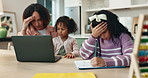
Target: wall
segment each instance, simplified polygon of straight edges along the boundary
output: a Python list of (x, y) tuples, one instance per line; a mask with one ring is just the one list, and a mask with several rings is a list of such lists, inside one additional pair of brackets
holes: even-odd
[[(148, 0), (131, 0), (132, 5), (140, 5), (142, 6), (138, 6), (133, 8), (133, 6), (131, 9), (131, 6), (122, 6), (122, 8), (120, 7), (110, 8), (109, 5), (109, 1), (107, 0), (82, 0), (82, 6), (83, 4), (82, 9), (82, 28), (81, 26), (82, 30), (82, 34), (84, 34), (84, 35), (88, 33), (85, 33), (85, 26), (87, 26), (88, 22), (88, 17), (93, 14), (93, 13), (98, 11), (102, 9), (110, 10), (112, 12), (116, 14), (121, 18), (122, 17), (127, 17), (125, 20), (129, 18), (130, 19), (134, 17), (140, 16), (138, 15), (141, 14), (147, 14), (148, 7), (147, 3), (148, 5)], [(127, 22), (124, 21), (125, 24), (126, 22), (127, 28), (128, 28), (130, 32), (132, 29), (131, 23), (130, 25), (128, 25), (127, 24), (129, 24), (129, 21)], [(145, 7), (140, 7), (143, 6)], [(134, 20), (129, 20), (132, 21)], [(100, 3), (102, 4), (99, 4)], [(96, 5), (97, 4), (99, 5)], [(103, 7), (105, 8), (102, 8)], [(115, 9), (116, 8), (118, 9)]]
[(81, 6), (82, 5), (81, 0), (65, 0), (65, 5), (64, 3), (65, 7), (70, 7)]
[(20, 31), (22, 27), (22, 14), (25, 8), (32, 3), (38, 2), (35, 0), (3, 0), (3, 5), (4, 11), (16, 12), (14, 13), (16, 13), (16, 17), (17, 23), (18, 31)]

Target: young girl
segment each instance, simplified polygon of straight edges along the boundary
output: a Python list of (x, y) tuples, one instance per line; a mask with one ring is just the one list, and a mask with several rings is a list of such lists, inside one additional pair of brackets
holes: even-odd
[(73, 19), (66, 16), (62, 16), (61, 18), (60, 16), (56, 22), (55, 26), (56, 30), (57, 31), (59, 36), (54, 38), (53, 37), (53, 42), (55, 49), (55, 54), (62, 55), (66, 58), (74, 58), (79, 55), (79, 50), (76, 39), (73, 38), (68, 36), (68, 34), (72, 33), (77, 31), (77, 25)]
[(118, 16), (114, 14), (113, 13), (106, 10), (101, 10), (101, 11), (94, 13), (94, 15), (89, 18), (91, 22), (91, 26), (92, 30), (91, 37), (90, 37), (86, 40), (84, 42), (80, 50), (80, 54), (83, 59), (91, 59), (91, 62), (92, 66), (96, 67), (111, 66), (129, 66), (131, 58), (130, 59), (130, 55), (132, 52), (133, 46), (133, 42), (132, 40), (133, 38), (131, 34), (128, 30), (129, 29), (125, 28), (120, 22), (119, 23)]

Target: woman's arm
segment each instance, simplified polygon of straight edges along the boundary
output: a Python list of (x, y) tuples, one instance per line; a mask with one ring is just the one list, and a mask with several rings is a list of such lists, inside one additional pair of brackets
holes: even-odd
[(16, 35), (20, 36), (24, 36), (25, 34), (25, 30), (23, 31), (18, 32), (18, 34)]
[(55, 28), (52, 26), (47, 26), (47, 35), (51, 35), (54, 39), (54, 37), (58, 37), (58, 33), (57, 33)]
[(23, 20), (23, 24), (22, 28), (20, 32), (18, 32), (18, 35), (22, 36), (28, 34), (30, 34), (28, 33), (30, 32), (26, 33), (27, 29), (29, 26), (32, 20), (34, 20), (34, 16), (31, 16)]

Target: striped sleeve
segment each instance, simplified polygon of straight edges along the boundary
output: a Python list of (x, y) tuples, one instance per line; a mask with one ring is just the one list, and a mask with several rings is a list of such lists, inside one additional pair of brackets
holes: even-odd
[(82, 47), (80, 49), (80, 56), (84, 59), (91, 59), (92, 58), (94, 53), (93, 53), (95, 46), (95, 42), (96, 38), (95, 40), (92, 36), (90, 37), (82, 43)]
[(122, 48), (122, 54), (120, 55), (114, 56), (110, 58), (104, 59), (106, 63), (107, 66), (129, 66), (131, 61), (130, 53), (131, 54), (133, 50), (133, 42), (130, 36), (126, 34), (122, 34), (120, 37)]

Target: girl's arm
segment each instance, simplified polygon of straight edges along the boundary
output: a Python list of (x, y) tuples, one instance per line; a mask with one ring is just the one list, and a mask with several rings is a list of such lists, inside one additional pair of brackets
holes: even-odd
[(80, 49), (80, 56), (84, 59), (91, 59), (93, 57), (94, 53), (94, 51), (96, 39), (91, 36), (92, 37), (90, 37), (86, 40), (84, 41), (81, 48)]
[[(97, 25), (97, 26), (93, 28), (92, 25), (93, 24), (90, 24), (92, 33), (91, 36), (92, 37), (90, 37), (86, 40), (84, 41), (80, 50), (80, 54), (83, 59), (89, 59), (93, 58), (95, 46), (96, 38), (97, 40), (98, 36), (100, 36), (102, 32), (104, 32), (107, 28), (107, 24), (103, 22), (101, 22), (101, 23)], [(97, 51), (98, 53), (98, 48)]]
[(72, 48), (73, 46), (73, 50), (72, 54), (76, 55), (74, 56), (79, 56), (79, 49), (76, 39), (74, 39), (72, 44), (73, 44)]
[(122, 55), (113, 56), (113, 57), (105, 59), (103, 60), (105, 61), (107, 66), (129, 66), (131, 61), (131, 57), (130, 56), (133, 50), (133, 42), (130, 36), (126, 34), (122, 34), (120, 37), (122, 48)]

